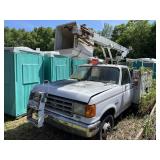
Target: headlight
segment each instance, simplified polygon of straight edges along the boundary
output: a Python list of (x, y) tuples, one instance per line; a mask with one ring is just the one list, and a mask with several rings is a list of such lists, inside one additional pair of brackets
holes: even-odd
[(31, 91), (30, 98), (28, 99), (33, 100), (37, 102), (40, 102), (42, 94), (39, 92), (32, 92)]
[(86, 105), (78, 103), (75, 103), (74, 106), (74, 113), (80, 115), (85, 116), (87, 118), (91, 118), (96, 116), (96, 105), (95, 104), (91, 105)]
[(74, 105), (74, 113), (79, 115), (83, 115), (84, 117), (85, 113), (85, 105), (84, 104), (76, 103)]

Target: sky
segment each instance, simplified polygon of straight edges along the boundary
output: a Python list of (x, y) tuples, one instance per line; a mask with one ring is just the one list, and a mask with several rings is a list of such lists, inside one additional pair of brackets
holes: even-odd
[[(75, 21), (76, 20), (5, 20), (4, 22), (4, 26), (7, 27), (11, 28), (22, 29), (22, 28), (28, 31), (32, 31), (34, 27), (47, 27), (56, 28), (57, 25), (63, 24)], [(102, 30), (105, 22), (106, 23), (107, 23), (113, 26), (113, 27), (120, 24), (126, 23), (129, 21), (127, 20), (77, 20), (76, 22), (79, 24), (85, 24), (89, 27), (95, 29), (97, 31)], [(151, 23), (155, 22), (152, 19)]]
[[(5, 20), (4, 22), (4, 26), (7, 27), (11, 28), (22, 29), (22, 28), (28, 31), (30, 31), (34, 29), (32, 28), (39, 27), (49, 27), (56, 28), (57, 25), (63, 24), (74, 21), (75, 20)], [(104, 25), (104, 23), (107, 23), (113, 26), (118, 25), (123, 23), (127, 23), (127, 20), (77, 20), (76, 22), (80, 24), (86, 24), (87, 26), (92, 28), (98, 31), (98, 30), (102, 30), (102, 29)]]

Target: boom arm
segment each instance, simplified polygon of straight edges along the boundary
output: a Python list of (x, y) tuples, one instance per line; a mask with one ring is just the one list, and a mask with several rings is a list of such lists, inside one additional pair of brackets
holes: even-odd
[(121, 57), (122, 58), (126, 57), (129, 52), (129, 49), (126, 48), (108, 39), (104, 37), (99, 35), (100, 34), (94, 33), (94, 36), (92, 38), (94, 42), (95, 43), (105, 48), (113, 49), (118, 51), (119, 53), (120, 51)]
[[(125, 58), (129, 52), (129, 49), (126, 48), (118, 44), (117, 43), (110, 40), (105, 37), (102, 36), (98, 34), (91, 29), (87, 28), (85, 25), (81, 25), (80, 27), (80, 31), (81, 35), (80, 38), (84, 37), (83, 38), (83, 41), (85, 38), (85, 42), (88, 38), (88, 40), (94, 42), (94, 44), (97, 44), (101, 46), (102, 50), (103, 53), (105, 58), (106, 58), (106, 56), (104, 48), (108, 48), (106, 49), (108, 50), (111, 61), (112, 64), (113, 62), (113, 58), (111, 52), (110, 48), (111, 49), (113, 49), (118, 51), (120, 55), (119, 57), (117, 56), (116, 58), (118, 62), (121, 59)], [(89, 45), (89, 42), (88, 43)]]

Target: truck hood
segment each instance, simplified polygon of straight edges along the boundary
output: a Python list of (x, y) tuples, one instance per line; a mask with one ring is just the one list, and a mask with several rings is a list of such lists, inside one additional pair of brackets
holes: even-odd
[(62, 80), (58, 81), (45, 84), (36, 85), (33, 89), (32, 91), (34, 92), (39, 91), (39, 92), (43, 92), (51, 94), (58, 96), (64, 97), (70, 99), (83, 102), (88, 103), (91, 97), (98, 94), (109, 90), (119, 85), (108, 83), (105, 83), (107, 84), (100, 82), (86, 81), (68, 80)]

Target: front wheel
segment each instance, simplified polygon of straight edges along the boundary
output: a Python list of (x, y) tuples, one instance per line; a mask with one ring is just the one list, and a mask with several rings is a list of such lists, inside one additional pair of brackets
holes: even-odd
[(112, 115), (108, 115), (104, 117), (101, 122), (98, 134), (97, 135), (97, 139), (104, 140), (108, 139), (107, 138), (108, 133), (111, 132), (114, 125), (114, 119)]

